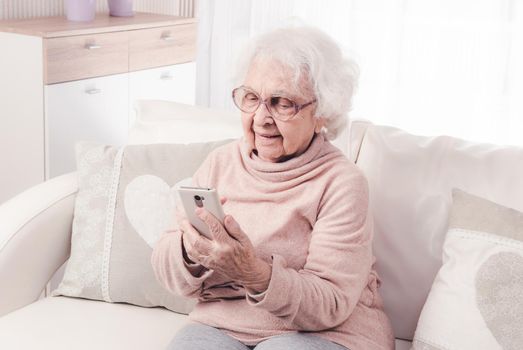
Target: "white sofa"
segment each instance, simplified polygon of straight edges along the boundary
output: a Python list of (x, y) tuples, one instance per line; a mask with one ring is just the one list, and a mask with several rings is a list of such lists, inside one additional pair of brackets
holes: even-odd
[[(523, 173), (523, 164), (513, 164), (514, 154), (523, 158), (523, 149), (473, 143), (446, 137), (427, 137), (411, 135), (396, 128), (375, 125), (363, 120), (352, 121), (349, 128), (335, 144), (364, 170), (369, 181), (372, 207), (376, 231), (374, 242), (378, 271), (382, 280), (381, 291), (397, 337), (396, 350), (409, 350), (418, 317), (435, 275), (441, 263), (441, 251), (451, 200), (450, 189), (455, 186), (523, 211), (523, 188), (520, 178), (510, 175), (514, 171)], [(176, 332), (187, 321), (187, 317), (162, 308), (144, 308), (131, 305), (62, 297), (39, 297), (50, 279), (60, 279), (60, 268), (68, 258), (75, 197), (77, 190), (76, 173), (68, 173), (31, 188), (0, 206), (0, 349), (163, 349)], [(142, 104), (142, 117), (131, 132), (129, 143), (184, 142), (227, 138), (240, 135), (239, 122), (232, 113), (169, 103)], [(195, 125), (207, 125), (198, 135), (190, 132)]]

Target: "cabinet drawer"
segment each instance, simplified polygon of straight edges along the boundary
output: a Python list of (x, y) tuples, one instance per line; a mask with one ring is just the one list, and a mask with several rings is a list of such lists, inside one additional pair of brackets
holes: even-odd
[(196, 47), (196, 23), (130, 31), (129, 34), (129, 70), (133, 71), (155, 67), (163, 66), (192, 61), (195, 59)]
[(117, 32), (97, 34), (45, 39), (44, 44), (44, 53), (45, 83), (50, 84), (119, 73), (123, 73), (128, 71), (129, 64), (128, 59), (128, 32)]

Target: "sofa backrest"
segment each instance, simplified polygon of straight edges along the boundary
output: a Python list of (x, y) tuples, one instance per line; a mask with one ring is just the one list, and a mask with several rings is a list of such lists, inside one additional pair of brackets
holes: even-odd
[(136, 113), (136, 119), (129, 131), (128, 144), (169, 143), (192, 143), (214, 141), (241, 137), (242, 133), (240, 115), (230, 111), (207, 108), (160, 100), (137, 100), (134, 105)]
[[(375, 223), (374, 252), (377, 258), (377, 269), (382, 281), (380, 291), (385, 303), (386, 311), (391, 318), (396, 337), (406, 339), (412, 339), (418, 318), (436, 273), (441, 265), (441, 255), (451, 201), (451, 188), (456, 187), (523, 212), (523, 148), (474, 143), (446, 136), (430, 137), (412, 135), (394, 127), (376, 125), (364, 120), (353, 120), (348, 127), (334, 143), (366, 173), (370, 189), (370, 203)], [(161, 101), (142, 100), (136, 103), (137, 119), (129, 135), (129, 144), (150, 143), (180, 143), (201, 142), (240, 137), (242, 132), (238, 113)]]
[(412, 339), (420, 312), (442, 260), (442, 246), (446, 234), (448, 217), (451, 204), (451, 190), (453, 186), (517, 210), (523, 210), (523, 148), (512, 146), (503, 146), (471, 142), (447, 136), (429, 137), (413, 135), (394, 127), (374, 125), (369, 122), (359, 120), (351, 123), (349, 132), (350, 142), (350, 157), (364, 172), (369, 182), (370, 194), (370, 206), (375, 220), (374, 253), (377, 258), (377, 269), (382, 282), (380, 292), (383, 297), (387, 313), (391, 318), (396, 337), (404, 339)]
[[(240, 138), (243, 134), (241, 126), (240, 112), (195, 106), (160, 100), (136, 100), (134, 107), (136, 114), (136, 120), (130, 129), (128, 143), (132, 144), (169, 142), (174, 143), (188, 143), (214, 141), (232, 138)], [(340, 132), (338, 137), (331, 142), (346, 154), (348, 150), (348, 127)]]

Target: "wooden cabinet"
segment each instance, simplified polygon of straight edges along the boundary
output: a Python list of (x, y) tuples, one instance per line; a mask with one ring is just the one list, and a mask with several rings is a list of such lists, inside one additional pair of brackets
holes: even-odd
[(69, 22), (63, 17), (48, 17), (11, 21), (0, 21), (0, 45), (3, 49), (0, 60), (0, 203), (35, 184), (76, 169), (74, 150), (75, 143), (81, 139), (122, 146), (127, 140), (128, 130), (136, 118), (133, 107), (135, 99), (145, 98), (169, 100), (193, 104), (195, 99), (195, 74), (196, 20), (192, 18), (141, 13), (137, 13), (132, 17), (112, 17), (98, 13), (93, 23)]
[(51, 84), (107, 75), (127, 72), (129, 67), (128, 60), (128, 32), (116, 32), (91, 35), (85, 35), (44, 39), (44, 48), (45, 84)]
[(193, 59), (195, 50), (196, 40), (196, 32), (193, 25), (177, 25), (129, 32), (129, 66), (132, 71), (190, 61)]

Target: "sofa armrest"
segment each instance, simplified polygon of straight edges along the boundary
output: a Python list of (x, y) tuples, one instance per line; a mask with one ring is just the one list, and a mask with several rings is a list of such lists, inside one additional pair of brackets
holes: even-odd
[(78, 190), (77, 173), (73, 172), (52, 179), (30, 188), (4, 203), (0, 207), (0, 316), (22, 307), (37, 300), (47, 283), (54, 273), (69, 257), (73, 214), (75, 197)]

